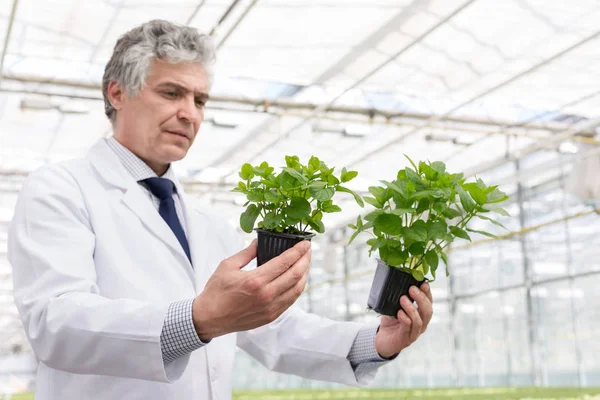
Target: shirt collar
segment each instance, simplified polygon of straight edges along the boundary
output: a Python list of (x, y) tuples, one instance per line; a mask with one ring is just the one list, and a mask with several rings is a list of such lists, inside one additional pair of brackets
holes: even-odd
[[(132, 152), (120, 143), (113, 137), (109, 137), (107, 141), (108, 146), (114, 151), (125, 168), (136, 181), (141, 181), (148, 178), (157, 177), (159, 176), (142, 160)], [(174, 171), (171, 164), (161, 177), (166, 178), (172, 181), (178, 189), (178, 182)]]

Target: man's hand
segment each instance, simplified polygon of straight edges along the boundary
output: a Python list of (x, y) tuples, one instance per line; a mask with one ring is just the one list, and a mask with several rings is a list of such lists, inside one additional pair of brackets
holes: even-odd
[(252, 329), (272, 322), (291, 306), (303, 292), (308, 276), (308, 271), (311, 258), (311, 247), (309, 241), (302, 241), (279, 256), (251, 271), (240, 270), (256, 257), (256, 240), (251, 245), (242, 251), (222, 261), (207, 283), (203, 291), (193, 302), (192, 311), (194, 325), (201, 340), (205, 341), (228, 333)]
[(375, 339), (375, 348), (379, 355), (384, 358), (390, 358), (397, 354), (417, 340), (420, 335), (425, 332), (433, 314), (432, 305), (432, 296), (429, 284), (426, 282), (420, 285), (421, 291), (415, 286), (411, 286), (410, 291), (410, 295), (417, 302), (418, 310), (410, 301), (407, 296), (401, 296), (400, 303), (402, 307), (397, 314), (397, 319), (387, 316), (382, 316), (379, 330)]

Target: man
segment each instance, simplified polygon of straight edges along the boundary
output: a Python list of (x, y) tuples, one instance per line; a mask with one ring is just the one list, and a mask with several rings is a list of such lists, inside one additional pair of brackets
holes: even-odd
[(373, 379), (377, 368), (416, 340), (427, 326), (433, 313), (429, 285), (410, 288), (418, 309), (405, 296), (397, 319), (383, 317), (379, 327), (369, 328), (356, 323), (331, 321), (290, 307), (304, 290), (311, 256), (310, 242), (303, 242), (259, 268), (242, 271), (256, 256), (256, 243), (244, 249), (239, 235), (210, 209), (196, 205), (186, 196), (169, 165), (185, 156), (199, 130), (209, 92), (214, 51), (209, 38), (190, 28), (153, 20), (128, 32), (118, 40), (102, 81), (106, 113), (112, 124), (114, 136), (95, 145), (84, 159), (46, 166), (30, 175), (22, 189), (10, 229), (8, 257), (13, 267), (15, 300), (31, 345), (39, 361), (36, 395), (38, 399), (228, 399), (231, 395), (231, 377), (236, 344), (272, 370), (353, 385), (365, 385)]

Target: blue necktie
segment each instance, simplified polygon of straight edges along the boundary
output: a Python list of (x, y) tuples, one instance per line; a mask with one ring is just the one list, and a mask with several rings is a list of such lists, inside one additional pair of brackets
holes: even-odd
[(188, 242), (183, 229), (177, 216), (173, 195), (175, 187), (173, 182), (169, 179), (156, 177), (142, 180), (146, 183), (148, 188), (154, 195), (160, 199), (159, 213), (171, 229), (181, 245), (191, 263), (191, 257)]

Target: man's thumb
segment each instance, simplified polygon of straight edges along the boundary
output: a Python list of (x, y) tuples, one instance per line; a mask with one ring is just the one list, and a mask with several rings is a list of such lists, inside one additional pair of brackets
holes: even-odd
[(226, 264), (228, 267), (233, 268), (242, 269), (256, 257), (257, 247), (257, 241), (255, 238), (248, 247), (228, 258)]

